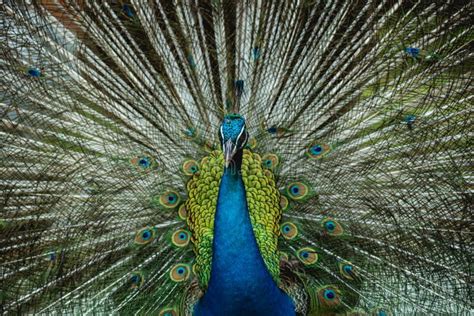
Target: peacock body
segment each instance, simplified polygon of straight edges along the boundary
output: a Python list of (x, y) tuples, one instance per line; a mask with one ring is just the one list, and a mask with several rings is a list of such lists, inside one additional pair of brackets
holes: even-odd
[(0, 182), (2, 189), (0, 224), (0, 311), (4, 314), (274, 315), (472, 315), (472, 114), (473, 4), (468, 1), (431, 2), (391, 1), (163, 1), (60, 1), (6, 1), (1, 5), (0, 106), (1, 123)]

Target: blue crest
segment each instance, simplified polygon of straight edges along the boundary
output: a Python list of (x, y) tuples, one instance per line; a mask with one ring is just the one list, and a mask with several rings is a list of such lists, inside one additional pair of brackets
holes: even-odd
[(222, 136), (224, 141), (230, 139), (235, 143), (237, 143), (237, 139), (238, 137), (241, 133), (242, 129), (245, 125), (245, 120), (241, 115), (237, 114), (230, 114), (225, 116), (223, 122), (221, 126), (221, 130)]

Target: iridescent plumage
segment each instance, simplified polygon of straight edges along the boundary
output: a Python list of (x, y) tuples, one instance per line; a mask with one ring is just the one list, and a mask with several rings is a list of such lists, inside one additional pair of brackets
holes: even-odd
[(472, 144), (472, 2), (346, 1), (207, 1), (34, 1), (2, 1), (0, 39), (0, 185), (2, 189), (0, 224), (0, 312), (10, 314), (190, 315), (194, 313), (335, 315), (469, 315), (472, 309), (471, 264)]

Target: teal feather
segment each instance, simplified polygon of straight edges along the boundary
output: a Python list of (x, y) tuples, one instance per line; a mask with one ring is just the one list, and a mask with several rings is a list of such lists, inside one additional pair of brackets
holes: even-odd
[[(202, 236), (205, 247), (213, 247), (214, 230), (190, 231), (192, 220), (184, 201), (192, 201), (186, 184), (203, 170), (203, 162), (212, 150), (222, 150), (220, 125), (231, 112), (245, 118), (246, 133), (240, 144), (260, 155), (265, 181), (275, 181), (275, 195), (280, 191), (281, 220), (277, 223), (280, 276), (270, 280), (247, 220), (245, 234), (227, 238), (252, 244), (252, 254), (241, 251), (237, 263), (248, 255), (256, 262), (247, 269), (227, 258), (228, 270), (239, 274), (238, 282), (253, 273), (258, 277), (245, 280), (257, 290), (248, 294), (237, 292), (232, 311), (239, 312), (238, 299), (248, 298), (256, 303), (244, 311), (254, 311), (274, 299), (276, 313), (363, 315), (468, 315), (472, 313), (471, 264), (472, 146), (472, 2), (344, 1), (340, 0), (264, 2), (215, 1), (4, 1), (0, 6), (2, 25), (0, 32), (0, 141), (0, 183), (2, 190), (0, 221), (0, 312), (7, 314), (190, 315), (206, 293), (215, 293), (214, 300), (230, 297), (213, 284), (210, 291), (198, 281), (199, 270), (193, 241)], [(220, 185), (208, 179), (196, 192), (213, 211), (210, 187)], [(268, 191), (248, 191), (261, 206), (260, 218), (267, 216)], [(202, 219), (211, 222), (215, 217), (208, 212)], [(262, 291), (258, 280), (273, 290)], [(233, 129), (229, 131), (234, 141), (240, 139)], [(244, 205), (244, 194), (233, 205)], [(209, 170), (215, 176), (225, 170)], [(226, 250), (222, 243), (212, 249)], [(236, 199), (231, 193), (221, 199)], [(233, 229), (232, 221), (224, 228)], [(232, 192), (232, 185), (222, 192)]]

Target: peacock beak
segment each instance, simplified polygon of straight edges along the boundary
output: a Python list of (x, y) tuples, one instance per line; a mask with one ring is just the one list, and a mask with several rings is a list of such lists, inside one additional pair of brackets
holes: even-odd
[(225, 162), (225, 166), (227, 169), (231, 161), (237, 150), (237, 148), (230, 139), (224, 143), (223, 148)]

